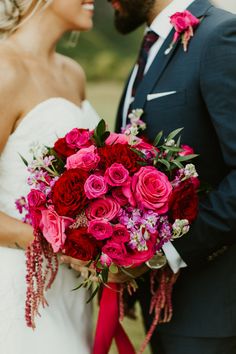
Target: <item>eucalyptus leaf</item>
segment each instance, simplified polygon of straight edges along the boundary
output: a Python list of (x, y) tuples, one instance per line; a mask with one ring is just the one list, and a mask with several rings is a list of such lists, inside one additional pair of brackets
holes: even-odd
[(119, 271), (118, 267), (114, 264), (113, 264), (109, 267), (109, 271), (113, 274), (117, 274)]
[(189, 154), (191, 155), (181, 156), (177, 157), (176, 161), (177, 160), (181, 162), (187, 161), (195, 158), (199, 156), (200, 155), (194, 154)]

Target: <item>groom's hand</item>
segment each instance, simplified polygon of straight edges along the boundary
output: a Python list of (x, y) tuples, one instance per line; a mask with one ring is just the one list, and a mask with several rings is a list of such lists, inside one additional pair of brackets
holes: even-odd
[(137, 278), (141, 276), (151, 269), (149, 268), (144, 264), (140, 266), (139, 267), (126, 269), (124, 273), (122, 270), (119, 270), (119, 272), (115, 274), (114, 274), (110, 272), (109, 275), (108, 280), (109, 282), (118, 283), (128, 283)]

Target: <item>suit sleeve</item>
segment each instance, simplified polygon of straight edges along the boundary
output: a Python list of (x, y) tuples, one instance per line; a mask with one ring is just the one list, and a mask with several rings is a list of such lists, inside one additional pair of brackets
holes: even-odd
[(229, 172), (216, 189), (209, 193), (207, 197), (200, 204), (198, 217), (192, 226), (189, 233), (182, 238), (174, 242), (175, 247), (188, 266), (198, 266), (202, 264), (206, 264), (213, 252), (229, 247), (236, 242), (236, 18), (225, 21), (216, 27), (213, 32), (209, 37), (205, 49), (202, 53), (200, 75), (200, 89), (218, 138), (224, 160)]

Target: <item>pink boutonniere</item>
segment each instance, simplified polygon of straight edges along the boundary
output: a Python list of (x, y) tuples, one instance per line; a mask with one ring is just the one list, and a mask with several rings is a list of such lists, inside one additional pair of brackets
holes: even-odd
[(176, 13), (170, 17), (170, 21), (171, 23), (174, 27), (175, 31), (174, 36), (169, 48), (165, 51), (165, 55), (169, 54), (173, 47), (176, 42), (181, 38), (181, 41), (183, 45), (184, 51), (187, 52), (188, 44), (190, 40), (194, 35), (194, 30), (200, 23), (200, 19), (197, 18), (193, 15), (188, 10), (184, 10), (186, 11)]

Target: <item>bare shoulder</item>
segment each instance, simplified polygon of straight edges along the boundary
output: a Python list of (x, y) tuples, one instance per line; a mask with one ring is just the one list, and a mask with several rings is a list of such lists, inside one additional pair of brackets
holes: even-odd
[(84, 71), (80, 64), (71, 58), (68, 57), (60, 54), (57, 55), (59, 59), (62, 64), (64, 71), (68, 77), (70, 77), (71, 82), (81, 95), (82, 99), (84, 99), (85, 93), (86, 80), (86, 76)]
[(23, 63), (13, 52), (1, 44), (0, 47), (0, 124), (1, 128), (0, 137), (0, 152), (12, 130), (16, 120), (20, 113), (20, 97), (22, 90), (18, 88), (24, 88), (24, 81), (27, 76), (26, 74), (26, 70)]

